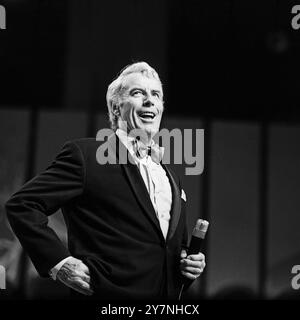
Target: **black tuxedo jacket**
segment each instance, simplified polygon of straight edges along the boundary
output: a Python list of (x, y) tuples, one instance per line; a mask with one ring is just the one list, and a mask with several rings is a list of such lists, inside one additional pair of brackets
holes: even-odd
[[(186, 247), (188, 238), (186, 227), (185, 203), (181, 198), (181, 188), (178, 178), (164, 164), (172, 189), (172, 200), (171, 217), (167, 239), (164, 238), (150, 198), (138, 168), (134, 163), (120, 164), (118, 153), (126, 148), (119, 140), (115, 134), (106, 141), (116, 155), (116, 164), (100, 165), (96, 160), (96, 152), (101, 143), (95, 139), (80, 139), (66, 143), (51, 165), (43, 172), (28, 182), (16, 193), (12, 196), (6, 204), (7, 215), (10, 223), (25, 250), (29, 255), (39, 274), (43, 277), (49, 277), (49, 270), (63, 259), (70, 255), (82, 260), (89, 268), (93, 287), (97, 298), (114, 298), (137, 299), (162, 297), (163, 292), (169, 298), (177, 298), (183, 278), (179, 270), (180, 252), (182, 247)], [(61, 207), (68, 230), (68, 249), (63, 245), (53, 230), (47, 226), (48, 216), (56, 212)], [(126, 150), (127, 158), (131, 155)]]

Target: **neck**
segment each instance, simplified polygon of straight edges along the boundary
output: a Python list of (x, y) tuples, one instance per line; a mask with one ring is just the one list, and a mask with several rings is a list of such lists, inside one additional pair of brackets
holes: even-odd
[(141, 140), (143, 144), (144, 143), (146, 146), (150, 146), (151, 145), (152, 137), (151, 133), (144, 132), (145, 134), (141, 136)]

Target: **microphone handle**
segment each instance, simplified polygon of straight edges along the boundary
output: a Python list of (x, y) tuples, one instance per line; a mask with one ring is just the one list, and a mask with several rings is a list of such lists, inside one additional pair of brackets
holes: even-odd
[[(189, 247), (187, 251), (187, 256), (193, 254), (198, 254), (201, 250), (203, 244), (203, 240), (205, 240), (199, 237), (193, 236), (192, 235)], [(191, 280), (187, 278), (185, 278), (183, 282), (183, 290), (185, 290), (191, 285), (194, 280)]]
[(196, 254), (198, 254), (201, 250), (203, 244), (203, 240), (205, 240), (199, 237), (193, 236), (192, 235), (189, 247), (187, 251), (187, 255)]

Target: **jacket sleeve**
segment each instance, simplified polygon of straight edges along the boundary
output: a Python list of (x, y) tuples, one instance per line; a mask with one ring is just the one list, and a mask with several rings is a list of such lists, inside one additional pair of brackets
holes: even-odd
[(81, 195), (84, 188), (84, 173), (83, 158), (80, 148), (73, 142), (67, 142), (63, 147), (61, 151), (49, 167), (45, 171), (38, 175), (28, 182), (17, 192), (9, 199), (5, 205), (8, 219), (13, 230), (24, 249), (28, 254), (41, 277), (49, 277), (48, 271), (59, 262), (70, 255), (69, 251), (60, 240), (55, 232), (48, 225), (48, 216), (54, 213), (61, 207), (68, 204), (72, 199)]

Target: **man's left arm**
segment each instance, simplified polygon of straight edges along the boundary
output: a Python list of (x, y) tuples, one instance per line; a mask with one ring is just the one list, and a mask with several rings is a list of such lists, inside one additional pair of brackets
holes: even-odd
[[(180, 256), (180, 270), (182, 275), (187, 278), (191, 280), (195, 280), (196, 279), (201, 275), (204, 270), (205, 266), (205, 258), (204, 254), (200, 252), (198, 254), (188, 255), (190, 256), (187, 255), (188, 243), (188, 233), (187, 220), (185, 215), (185, 224), (183, 236), (182, 241), (182, 248)], [(186, 199), (186, 195), (183, 189), (181, 189), (181, 198), (184, 205), (185, 207)]]

